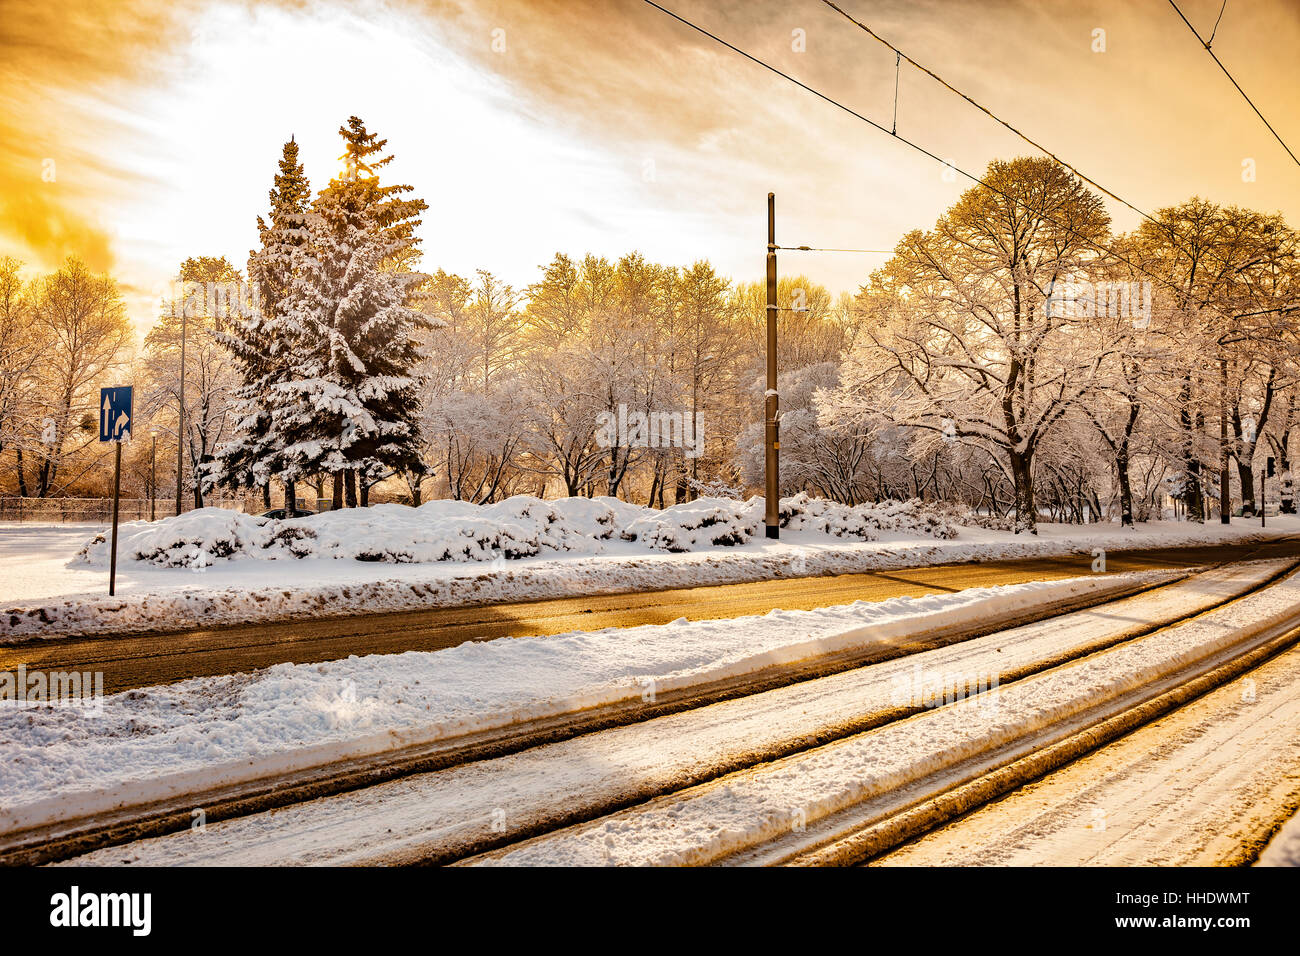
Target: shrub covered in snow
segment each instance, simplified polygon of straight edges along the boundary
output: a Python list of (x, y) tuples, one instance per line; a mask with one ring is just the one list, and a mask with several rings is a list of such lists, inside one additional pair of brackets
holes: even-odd
[[(611, 541), (633, 542), (649, 550), (675, 552), (742, 545), (756, 538), (763, 521), (763, 499), (702, 498), (658, 511), (612, 498), (568, 498), (549, 501), (530, 496), (518, 496), (483, 506), (457, 501), (433, 501), (415, 508), (393, 504), (329, 512), (298, 519), (275, 520), (214, 508), (200, 509), (156, 522), (131, 522), (120, 527), (119, 557), (163, 567), (201, 568), (226, 558), (294, 559), (312, 557), (395, 563), (472, 562), (515, 559), (565, 552), (601, 554)], [(937, 506), (915, 501), (848, 506), (801, 494), (782, 501), (781, 522), (787, 529), (869, 541), (885, 530), (948, 539), (957, 534), (951, 516)], [(79, 551), (77, 563), (103, 568), (108, 562), (107, 535), (101, 532)]]
[[(211, 563), (212, 558), (228, 558), (281, 547), (280, 542), (273, 539), (278, 528), (268, 531), (267, 522), (263, 519), (219, 508), (203, 508), (156, 522), (138, 521), (126, 523), (119, 528), (119, 557), (148, 563), (163, 567), (201, 567)], [(108, 534), (102, 531), (84, 545), (77, 555), (78, 562), (105, 567), (108, 562)]]
[(754, 535), (762, 518), (761, 504), (755, 509), (753, 498), (749, 503), (723, 498), (701, 498), (694, 501), (675, 505), (661, 511), (645, 510), (644, 515), (630, 523), (623, 531), (623, 537), (627, 540), (640, 542), (651, 549), (675, 552), (683, 552), (711, 546), (732, 546), (748, 542)]
[(951, 511), (943, 506), (915, 499), (850, 506), (801, 493), (781, 501), (781, 526), (793, 530), (813, 531), (840, 537), (850, 537), (868, 541), (877, 539), (879, 532), (902, 532), (949, 540), (959, 533)]
[(1014, 511), (1005, 515), (992, 514), (985, 512), (967, 511), (958, 519), (961, 524), (971, 527), (978, 527), (991, 530), (1010, 531), (1015, 531), (1016, 516)]

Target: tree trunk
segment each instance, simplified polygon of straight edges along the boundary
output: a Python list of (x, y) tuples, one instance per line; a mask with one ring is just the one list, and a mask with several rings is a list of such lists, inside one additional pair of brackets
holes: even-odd
[(1280, 503), (1280, 514), (1296, 514), (1296, 508), (1294, 494), (1294, 486), (1289, 455), (1289, 431), (1283, 431), (1281, 438), (1277, 445), (1277, 466)]
[(20, 496), (24, 498), (29, 496), (26, 478), (22, 447), (20, 446), (16, 448), (16, 466), (19, 490)]
[(289, 479), (284, 482), (284, 491), (285, 507), (291, 509), (297, 509), (295, 483)]
[(1248, 517), (1256, 516), (1254, 485), (1254, 477), (1251, 460), (1243, 457), (1236, 460), (1241, 491), (1242, 509), (1242, 517)]
[(1206, 520), (1205, 504), (1202, 494), (1201, 464), (1195, 453), (1195, 424), (1191, 408), (1191, 375), (1184, 377), (1180, 390), (1180, 426), (1183, 433), (1183, 481), (1182, 496), (1185, 504), (1187, 520), (1202, 523)]
[(341, 472), (334, 472), (332, 476), (332, 491), (331, 510), (340, 510), (343, 506), (343, 477)]
[(1016, 506), (1015, 533), (1027, 532), (1036, 535), (1036, 515), (1032, 476), (1032, 455), (1028, 453), (1021, 453), (1011, 450), (1009, 454), (1010, 463), (1015, 489)]
[(1116, 456), (1117, 474), (1120, 491), (1121, 527), (1134, 527), (1133, 504), (1129, 471), (1129, 459), (1127, 447), (1121, 447)]
[(1280, 438), (1274, 442), (1277, 460), (1277, 467), (1280, 503), (1280, 514), (1296, 514), (1293, 482), (1289, 452), (1289, 435), (1294, 416), (1294, 394), (1288, 396), (1287, 415), (1282, 427)]
[(344, 479), (345, 503), (347, 508), (356, 508), (358, 505), (357, 482), (357, 476), (354, 470), (348, 469), (345, 474)]

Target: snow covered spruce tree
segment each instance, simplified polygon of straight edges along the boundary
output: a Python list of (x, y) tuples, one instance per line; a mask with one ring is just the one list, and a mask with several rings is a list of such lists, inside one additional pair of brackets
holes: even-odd
[(282, 304), (283, 329), (291, 362), (290, 377), (273, 385), (270, 430), (284, 460), (307, 472), (326, 472), (334, 477), (334, 505), (357, 506), (359, 484), (363, 505), (371, 483), (393, 474), (424, 469), (419, 453), (418, 329), (430, 327), (432, 319), (410, 306), (417, 288), (427, 277), (411, 270), (418, 241), (413, 233), (426, 206), (422, 200), (402, 197), (412, 186), (381, 185), (378, 172), (393, 159), (383, 153), (385, 144), (354, 115), (340, 131), (345, 143), (346, 173), (332, 180), (316, 199), (306, 220), (308, 242), (298, 251)]
[(285, 311), (288, 290), (308, 237), (306, 218), (310, 208), (311, 188), (298, 157), (298, 145), (293, 137), (285, 145), (270, 194), (270, 221), (257, 217), (260, 248), (249, 253), (248, 268), (252, 297), (240, 296), (237, 320), (218, 337), (232, 355), (242, 380), (235, 392), (233, 406), (237, 420), (235, 437), (221, 448), (217, 458), (223, 483), (233, 487), (260, 487), (269, 498), (269, 482), (276, 476), (284, 482), (286, 506), (295, 500), (294, 482), (303, 475), (302, 462), (288, 455), (277, 426), (294, 414), (291, 404), (301, 400), (292, 390), (277, 388), (295, 377), (293, 339)]

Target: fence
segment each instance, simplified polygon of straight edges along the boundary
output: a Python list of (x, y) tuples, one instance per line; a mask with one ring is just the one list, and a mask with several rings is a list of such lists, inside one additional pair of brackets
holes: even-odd
[[(0, 521), (56, 524), (61, 523), (106, 523), (111, 521), (113, 502), (111, 498), (60, 498), (0, 497)], [(122, 498), (120, 502), (120, 521), (146, 520), (150, 518), (151, 504), (149, 499)], [(240, 512), (246, 511), (242, 498), (208, 501), (209, 506), (221, 507)], [(175, 513), (174, 498), (156, 500), (155, 509), (158, 519)], [(186, 501), (186, 510), (192, 510), (192, 502)]]

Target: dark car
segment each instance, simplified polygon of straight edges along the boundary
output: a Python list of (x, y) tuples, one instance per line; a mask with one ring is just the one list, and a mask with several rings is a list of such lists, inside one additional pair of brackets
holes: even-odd
[(315, 512), (299, 509), (278, 508), (270, 510), (261, 514), (260, 517), (281, 520), (292, 518), (299, 518), (313, 515)]

